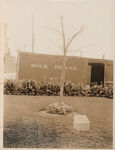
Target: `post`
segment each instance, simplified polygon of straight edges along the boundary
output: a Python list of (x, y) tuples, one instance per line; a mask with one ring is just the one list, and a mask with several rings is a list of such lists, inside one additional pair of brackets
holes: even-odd
[(19, 67), (20, 63), (19, 65), (20, 61), (20, 52), (18, 51), (17, 63), (16, 66), (17, 66), (16, 69), (16, 79), (19, 80)]
[(32, 53), (34, 53), (34, 42), (35, 38), (34, 29), (34, 15), (32, 15)]

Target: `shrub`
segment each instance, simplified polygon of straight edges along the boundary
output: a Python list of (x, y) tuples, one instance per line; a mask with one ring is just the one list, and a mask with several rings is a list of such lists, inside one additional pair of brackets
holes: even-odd
[[(59, 96), (60, 92), (60, 85), (59, 83), (49, 82), (38, 82), (34, 80), (6, 80), (4, 83), (4, 94), (9, 95), (36, 95), (40, 96), (44, 95), (49, 96)], [(86, 85), (83, 83), (79, 83), (65, 82), (64, 85), (64, 96), (93, 96), (100, 97), (113, 98), (113, 85), (112, 83), (106, 84), (103, 87), (103, 84), (99, 85), (95, 84), (97, 83), (92, 84), (92, 86), (91, 87)]]

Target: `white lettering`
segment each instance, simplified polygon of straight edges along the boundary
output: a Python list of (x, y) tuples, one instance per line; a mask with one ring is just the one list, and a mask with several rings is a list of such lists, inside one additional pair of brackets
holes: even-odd
[[(65, 66), (66, 71), (67, 70), (71, 70), (76, 71), (78, 69), (75, 67), (69, 66)], [(56, 65), (55, 64), (54, 69), (62, 69), (62, 66)]]
[(31, 64), (32, 69), (35, 65), (36, 64)]
[(37, 69), (38, 68), (42, 68), (42, 65), (40, 64), (36, 64)]
[(44, 69), (48, 69), (48, 66), (46, 65), (44, 65)]
[(45, 64), (31, 64), (31, 68), (40, 68), (47, 69), (49, 67)]
[(73, 70), (73, 69), (70, 65), (69, 68), (68, 66), (69, 70)]
[[(37, 68), (44, 69), (48, 69), (48, 65), (44, 64), (31, 64), (31, 68)], [(66, 71), (67, 70), (76, 71), (77, 69), (77, 67), (73, 66), (65, 66)], [(63, 66), (62, 68), (62, 65), (56, 65), (55, 64), (54, 69), (57, 69), (62, 70)]]
[(55, 64), (54, 69), (62, 69), (62, 66), (56, 65)]
[(65, 69), (68, 70), (68, 68), (69, 67), (65, 66)]

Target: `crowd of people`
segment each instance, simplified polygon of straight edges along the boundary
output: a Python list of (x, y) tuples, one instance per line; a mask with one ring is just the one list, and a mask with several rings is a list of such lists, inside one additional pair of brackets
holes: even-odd
[[(60, 83), (58, 82), (43, 82), (39, 81), (39, 82), (32, 80), (6, 80), (4, 83), (4, 94), (9, 95), (36, 95), (40, 96), (44, 95), (51, 96), (59, 96), (60, 94)], [(99, 85), (96, 83), (91, 83), (91, 87), (90, 85), (85, 85), (85, 83), (76, 83), (68, 82), (68, 81), (64, 83), (64, 96), (91, 96), (102, 97), (113, 98), (113, 83), (108, 83), (103, 85), (103, 83)]]

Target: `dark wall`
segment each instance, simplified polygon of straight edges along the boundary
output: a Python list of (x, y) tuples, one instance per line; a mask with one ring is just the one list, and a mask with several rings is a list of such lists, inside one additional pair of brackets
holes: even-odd
[[(19, 63), (18, 78), (21, 79), (33, 79), (42, 81), (46, 78), (47, 79), (51, 78), (55, 78), (59, 79), (61, 77), (62, 69), (62, 56), (58, 56), (44, 55), (40, 55), (24, 54), (20, 54)], [(66, 65), (66, 75), (65, 79), (68, 81), (70, 81), (74, 82), (79, 81), (81, 82), (83, 79), (83, 73), (84, 61), (81, 59), (72, 58), (68, 58)]]
[[(63, 56), (47, 55), (41, 54), (23, 53), (19, 53), (18, 70), (17, 68), (18, 74), (18, 79), (31, 79), (39, 81), (49, 80), (60, 81), (62, 70), (62, 62)], [(93, 76), (92, 75), (92, 69), (93, 69), (93, 72), (97, 71), (92, 68), (94, 68), (98, 68), (97, 69), (99, 73), (100, 69), (102, 70), (102, 68), (96, 67), (95, 66), (93, 67), (90, 65), (88, 64), (97, 64), (99, 63), (104, 65), (103, 72), (101, 71), (103, 74), (104, 72), (103, 79), (104, 81), (113, 81), (113, 65), (112, 61), (100, 59), (93, 59), (77, 57), (69, 57), (68, 55), (66, 65), (65, 81), (79, 82), (86, 82), (88, 85), (91, 81)], [(100, 76), (101, 78), (103, 77), (101, 76)], [(95, 80), (94, 77), (93, 80)], [(102, 79), (98, 79), (101, 80), (103, 80)]]

